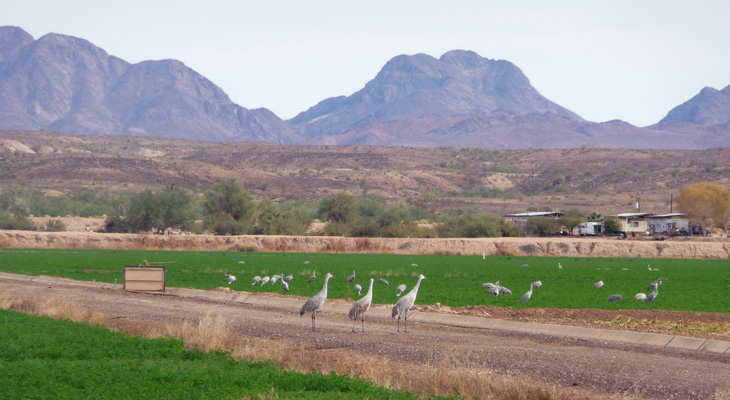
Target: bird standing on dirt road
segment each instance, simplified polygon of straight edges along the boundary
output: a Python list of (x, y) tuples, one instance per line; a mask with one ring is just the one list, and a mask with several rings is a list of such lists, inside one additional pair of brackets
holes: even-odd
[(424, 275), (420, 274), (417, 283), (409, 293), (399, 299), (395, 305), (392, 310), (392, 318), (398, 316), (397, 325), (399, 333), (401, 328), (399, 326), (401, 317), (404, 317), (405, 328), (403, 332), (407, 333), (407, 323), (408, 313), (411, 308), (415, 302), (417, 294), (421, 281), (426, 278)]
[(405, 291), (407, 286), (405, 284), (401, 284), (396, 288), (397, 292), (397, 296), (401, 296), (401, 294)]
[(307, 312), (312, 312), (312, 328), (313, 332), (316, 331), (316, 313), (318, 310), (324, 303), (327, 298), (327, 294), (328, 280), (334, 276), (330, 273), (325, 274), (325, 281), (322, 290), (317, 294), (306, 301), (303, 305), (300, 310), (300, 316)]
[(371, 277), (368, 291), (365, 296), (360, 299), (354, 303), (349, 312), (349, 318), (353, 320), (353, 325), (352, 332), (355, 332), (355, 327), (356, 321), (360, 316), (362, 323), (362, 332), (364, 332), (364, 315), (369, 309), (371, 305), (372, 301), (372, 292), (374, 279)]
[(225, 277), (228, 278), (228, 284), (230, 285), (238, 279), (234, 276), (227, 273), (224, 273)]

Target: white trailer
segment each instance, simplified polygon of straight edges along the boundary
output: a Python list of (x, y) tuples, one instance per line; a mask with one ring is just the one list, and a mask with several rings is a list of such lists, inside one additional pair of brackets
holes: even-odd
[(594, 236), (601, 235), (603, 231), (603, 222), (585, 222), (578, 225), (579, 236)]

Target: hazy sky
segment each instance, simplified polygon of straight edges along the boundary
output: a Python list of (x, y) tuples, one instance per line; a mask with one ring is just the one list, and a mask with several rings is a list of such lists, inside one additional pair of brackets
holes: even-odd
[(87, 1), (25, 0), (0, 0), (0, 25), (18, 25), (36, 38), (50, 32), (80, 37), (131, 63), (151, 59), (178, 59), (222, 88), (235, 102), (246, 108), (266, 107), (285, 120), (327, 98), (355, 93), (374, 77), (389, 59), (401, 54), (423, 53), (437, 57), (452, 49), (471, 50), (486, 58), (507, 60), (519, 67), (542, 95), (586, 119), (599, 122), (618, 118), (642, 127), (659, 121), (670, 109), (690, 99), (706, 86), (722, 89), (730, 83), (730, 0), (638, 0), (422, 1), (375, 0), (223, 1), (152, 0), (136, 1), (99, 0)]

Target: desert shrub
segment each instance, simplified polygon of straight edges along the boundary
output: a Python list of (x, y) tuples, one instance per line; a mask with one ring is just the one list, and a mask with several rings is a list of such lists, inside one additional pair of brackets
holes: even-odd
[(123, 217), (117, 216), (110, 216), (106, 218), (103, 230), (103, 232), (108, 233), (137, 233), (140, 231), (130, 224), (129, 224), (128, 220)]
[(67, 231), (67, 227), (65, 223), (63, 221), (59, 220), (51, 220), (47, 222), (43, 228), (44, 231), (51, 232), (58, 232)]

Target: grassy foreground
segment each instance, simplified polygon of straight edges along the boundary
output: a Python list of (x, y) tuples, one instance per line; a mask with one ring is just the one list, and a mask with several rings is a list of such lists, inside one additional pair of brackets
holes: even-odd
[[(541, 307), (554, 308), (642, 309), (711, 312), (727, 312), (730, 299), (730, 277), (726, 260), (610, 258), (576, 258), (493, 256), (344, 254), (263, 253), (156, 251), (2, 249), (0, 256), (0, 271), (32, 275), (49, 275), (85, 280), (123, 283), (123, 265), (138, 265), (146, 258), (150, 263), (175, 261), (166, 265), (166, 284), (171, 287), (193, 287), (205, 290), (224, 286), (239, 291), (284, 293), (279, 283), (251, 286), (252, 278), (257, 275), (293, 274), (289, 294), (310, 297), (321, 289), (325, 272), (335, 274), (329, 285), (329, 298), (358, 299), (352, 285), (345, 282), (354, 269), (357, 273), (356, 283), (361, 284), (365, 293), (370, 278), (389, 280), (390, 286), (375, 284), (373, 302), (380, 304), (394, 304), (397, 300), (395, 287), (403, 283), (410, 289), (415, 283), (418, 274), (423, 273), (428, 279), (420, 285), (417, 304), (440, 304), (455, 307), (481, 305), (521, 308)], [(647, 285), (660, 278), (664, 281), (655, 302), (648, 304), (634, 300), (635, 293), (647, 292)], [(498, 281), (513, 291), (513, 296), (488, 297), (481, 287), (483, 282)], [(541, 279), (543, 286), (534, 290), (531, 300), (523, 305), (519, 298), (530, 288), (530, 283)], [(622, 294), (623, 300), (608, 304), (607, 299), (610, 294)], [(224, 271), (234, 274), (239, 280), (229, 286)], [(313, 284), (306, 283), (314, 270), (318, 277)], [(593, 284), (601, 280), (606, 284), (602, 289), (594, 289)]]
[(405, 392), (390, 391), (367, 382), (340, 375), (319, 373), (305, 374), (281, 369), (270, 363), (240, 361), (221, 351), (204, 352), (195, 348), (187, 349), (181, 340), (168, 338), (148, 339), (114, 332), (102, 327), (47, 317), (35, 316), (0, 309), (0, 377), (0, 386), (3, 399), (129, 399), (152, 398), (203, 399), (284, 398), (331, 399), (414, 399), (415, 395)]

